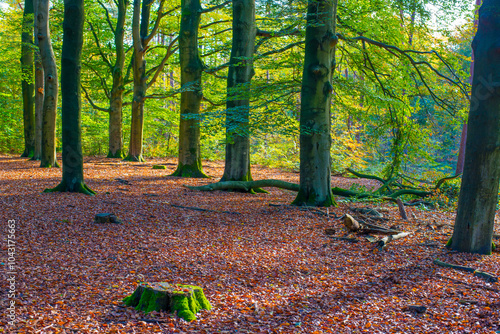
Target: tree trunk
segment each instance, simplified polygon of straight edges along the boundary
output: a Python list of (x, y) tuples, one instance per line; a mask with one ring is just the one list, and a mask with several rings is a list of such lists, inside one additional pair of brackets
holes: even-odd
[[(31, 160), (41, 160), (42, 143), (41, 145), (42, 132), (43, 112), (44, 88), (44, 74), (40, 51), (38, 38), (33, 39), (36, 47), (35, 50), (35, 99), (35, 143), (34, 154)], [(37, 18), (38, 0), (33, 0), (34, 8), (35, 12), (33, 17)], [(38, 31), (38, 24), (36, 18), (34, 21), (34, 31), (36, 35)]]
[[(461, 174), (463, 173), (464, 165), (465, 151), (465, 147), (467, 135), (467, 124), (465, 121), (462, 125), (462, 129), (458, 154), (456, 170), (455, 171), (455, 175)], [(471, 65), (472, 69), (473, 65)]]
[(34, 65), (33, 46), (33, 34), (34, 12), (33, 0), (25, 0), (21, 40), (22, 40), (21, 55), (22, 80), (23, 111), (25, 148), (21, 157), (31, 157), (34, 155), (35, 137), (35, 126), (34, 103), (34, 84), (33, 69)]
[(469, 117), (464, 170), (454, 231), (451, 244), (451, 248), (458, 251), (485, 254), (491, 254), (493, 231), (500, 179), (500, 46), (498, 42), (498, 32), (500, 28), (500, 3), (496, 0), (484, 0), (479, 13), (479, 21), (478, 30), (472, 44), (475, 60), (475, 72), (473, 78), (471, 104)]
[(44, 97), (42, 114), (41, 162), (40, 167), (59, 167), (56, 158), (56, 148), (55, 144), (56, 134), (56, 115), (58, 88), (57, 68), (51, 42), (49, 23), (49, 0), (38, 0), (37, 16), (36, 18), (38, 30), (37, 35), (44, 72)]
[(132, 112), (130, 140), (128, 156), (124, 160), (131, 161), (144, 161), (142, 154), (144, 114), (144, 107), (145, 95), (147, 90), (146, 75), (146, 62), (144, 56), (146, 45), (142, 45), (148, 29), (150, 12), (150, 1), (143, 0), (141, 12), (141, 0), (134, 0), (133, 23), (132, 21), (134, 51), (133, 68), (134, 87), (133, 91)]
[(118, 0), (118, 16), (114, 34), (116, 53), (116, 61), (113, 70), (113, 85), (111, 91), (111, 98), (109, 112), (109, 147), (108, 158), (123, 158), (124, 156), (123, 148), (122, 113), (124, 84), (123, 79), (123, 71), (125, 58), (124, 41), (124, 30), (126, 15), (127, 4), (125, 0)]
[(55, 188), (46, 190), (46, 192), (60, 191), (63, 192), (78, 192), (90, 195), (95, 193), (84, 184), (83, 167), (83, 160), (81, 138), (81, 97), (80, 88), (81, 66), (81, 56), (83, 41), (84, 7), (84, 0), (64, 0), (63, 42), (61, 58), (61, 86), (62, 108), (62, 144), (63, 148), (62, 157), (63, 170), (61, 183)]
[[(463, 121), (462, 130), (460, 140), (458, 155), (457, 160), (457, 164), (455, 172), (455, 175), (462, 174), (464, 169), (465, 149), (467, 134), (467, 126), (468, 128), (467, 122)], [(471, 56), (470, 75), (470, 82), (472, 85), (472, 80), (474, 73), (474, 53), (473, 51)], [(477, 9), (481, 4), (483, 0), (476, 0), (476, 15), (477, 13)], [(477, 28), (478, 22), (477, 17), (474, 21), (474, 27)]]
[(41, 61), (41, 57), (38, 47), (35, 51), (35, 117), (35, 143), (34, 154), (31, 160), (41, 160), (42, 142), (42, 134), (43, 112), (44, 88), (44, 75), (43, 66)]
[(201, 12), (201, 7), (200, 0), (181, 0), (181, 17), (179, 43), (179, 50), (181, 73), (181, 86), (183, 90), (181, 94), (179, 137), (179, 149), (178, 166), (173, 176), (204, 178), (208, 177), (202, 171), (200, 151), (200, 110), (201, 100), (203, 96), (201, 84), (201, 77), (204, 66), (199, 56), (198, 43), (198, 34)]
[(335, 34), (335, 23), (337, 0), (309, 0), (308, 6), (306, 36), (305, 55), (301, 96), (300, 135), (300, 189), (293, 205), (328, 206), (335, 204), (331, 190), (331, 160), (330, 156), (331, 138), (330, 130), (331, 126), (331, 114), (330, 107), (333, 88), (331, 82), (333, 72), (335, 68), (335, 46), (338, 40)]
[(249, 114), (250, 96), (250, 86), (251, 80), (254, 74), (253, 63), (253, 57), (255, 42), (256, 31), (255, 18), (255, 0), (234, 0), (232, 5), (233, 7), (233, 36), (229, 70), (227, 84), (226, 137), (226, 145), (225, 168), (221, 181), (251, 181), (250, 162)]

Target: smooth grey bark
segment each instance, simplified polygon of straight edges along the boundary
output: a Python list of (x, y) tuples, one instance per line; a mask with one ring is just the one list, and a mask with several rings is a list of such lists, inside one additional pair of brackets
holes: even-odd
[(33, 39), (34, 9), (33, 0), (25, 0), (23, 16), (22, 32), (21, 37), (21, 54), (22, 84), (23, 108), (24, 132), (24, 151), (21, 157), (31, 157), (34, 155), (35, 145), (35, 126), (34, 103), (34, 78), (33, 74), (34, 70)]
[(256, 30), (255, 15), (255, 0), (233, 0), (232, 4), (233, 12), (232, 32), (233, 36), (227, 84), (226, 123), (226, 137), (225, 168), (221, 181), (251, 181), (250, 158), (249, 117), (250, 101), (250, 88), (251, 80), (254, 74), (253, 61), (253, 55), (255, 47)]
[(38, 46), (39, 44), (41, 58), (44, 71), (44, 96), (42, 116), (41, 158), (41, 162), (40, 167), (59, 167), (56, 158), (56, 148), (55, 144), (56, 132), (56, 114), (58, 90), (58, 83), (57, 68), (51, 42), (49, 23), (49, 0), (38, 0), (37, 14), (36, 17)]
[(45, 192), (77, 192), (92, 195), (95, 193), (87, 187), (84, 182), (83, 169), (83, 160), (81, 138), (81, 95), (80, 91), (81, 63), (81, 56), (83, 41), (84, 7), (84, 0), (64, 0), (64, 7), (63, 36), (63, 42), (61, 58), (61, 86), (62, 108), (62, 144), (63, 148), (62, 157), (62, 180), (60, 184), (54, 188), (45, 190)]
[[(462, 130), (460, 140), (458, 155), (457, 160), (457, 164), (455, 172), (455, 175), (461, 174), (463, 173), (465, 156), (465, 150), (467, 134), (467, 130), (468, 126), (466, 121), (462, 125)], [(474, 53), (473, 51), (471, 56), (470, 75), (470, 82), (472, 85), (472, 80), (474, 73)], [(477, 8), (482, 4), (482, 0), (476, 0), (476, 7)], [(478, 24), (477, 16), (474, 21), (474, 27), (477, 28)], [(476, 15), (478, 10), (476, 9)]]
[(479, 19), (478, 30), (472, 44), (475, 60), (470, 112), (469, 117), (465, 159), (463, 176), (454, 231), (451, 242), (451, 248), (456, 251), (484, 254), (491, 254), (494, 221), (498, 199), (500, 176), (500, 46), (498, 35), (500, 28), (500, 2), (496, 0), (484, 0), (479, 12)]
[(163, 68), (172, 51), (170, 46), (166, 55), (156, 70), (149, 83), (147, 82), (148, 78), (146, 71), (146, 65), (145, 54), (151, 40), (156, 34), (158, 30), (161, 18), (166, 15), (163, 11), (165, 0), (160, 0), (154, 27), (150, 31), (149, 26), (150, 22), (151, 6), (154, 0), (143, 0), (141, 9), (141, 0), (134, 0), (134, 5), (132, 27), (132, 32), (134, 52), (133, 59), (133, 78), (134, 83), (133, 94), (132, 108), (131, 131), (129, 148), (129, 152), (125, 160), (130, 161), (145, 161), (142, 155), (143, 145), (144, 107), (147, 90), (154, 82)]
[(134, 84), (132, 106), (131, 128), (130, 135), (129, 152), (125, 160), (130, 161), (145, 161), (142, 155), (143, 137), (144, 111), (145, 94), (147, 89), (146, 76), (146, 63), (144, 55), (145, 51), (144, 39), (148, 29), (150, 12), (150, 6), (151, 0), (138, 0), (134, 0), (133, 17), (132, 28), (134, 52), (133, 57), (133, 80)]
[(300, 189), (293, 205), (326, 206), (335, 205), (331, 189), (331, 159), (330, 155), (331, 139), (331, 113), (330, 108), (333, 89), (331, 81), (333, 72), (335, 68), (335, 49), (338, 39), (335, 34), (335, 21), (337, 5), (337, 0), (309, 0), (308, 5), (306, 35), (305, 55), (302, 84), (301, 97), (300, 132)]
[[(31, 160), (41, 160), (42, 142), (42, 133), (43, 111), (44, 89), (44, 74), (42, 61), (39, 47), (39, 43), (38, 38), (34, 38), (35, 48), (34, 54), (35, 76), (35, 94), (34, 98), (35, 110), (34, 109), (35, 117), (35, 143), (34, 152), (33, 156)], [(37, 16), (38, 0), (33, 1), (35, 11), (34, 15), (35, 19)], [(34, 30), (35, 36), (38, 32), (38, 26), (36, 18), (34, 21)]]
[(42, 134), (43, 112), (44, 90), (44, 72), (40, 54), (39, 49), (36, 49), (35, 54), (35, 96), (34, 100), (35, 104), (35, 143), (34, 154), (31, 160), (41, 160), (42, 142)]
[(128, 1), (123, 0), (117, 0), (118, 9), (118, 13), (116, 25), (114, 33), (116, 60), (112, 70), (113, 82), (111, 92), (109, 111), (109, 145), (108, 158), (124, 158), (122, 119), (123, 117), (123, 102), (124, 82), (123, 73), (125, 58), (124, 40), (126, 13)]
[(181, 18), (179, 40), (179, 52), (181, 72), (181, 87), (182, 87), (180, 108), (179, 145), (178, 165), (176, 170), (172, 176), (203, 178), (207, 177), (202, 168), (200, 150), (200, 118), (199, 120), (201, 101), (203, 96), (201, 82), (201, 78), (204, 65), (200, 58), (198, 46), (198, 33), (200, 18), (202, 11), (200, 0), (181, 0)]

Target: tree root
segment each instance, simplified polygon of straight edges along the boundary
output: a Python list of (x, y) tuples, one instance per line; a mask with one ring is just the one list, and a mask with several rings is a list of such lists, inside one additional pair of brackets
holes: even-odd
[[(299, 191), (299, 185), (297, 184), (275, 179), (263, 179), (265, 180), (249, 181), (222, 181), (201, 186), (191, 186), (185, 185), (183, 186), (192, 190), (205, 191), (228, 190), (234, 190), (248, 192), (259, 188), (272, 187), (294, 191)], [(404, 195), (412, 195), (420, 197), (425, 197), (430, 195), (433, 193), (419, 190), (406, 189), (397, 191), (387, 196), (376, 195), (372, 193), (368, 193), (358, 192), (337, 187), (333, 187), (331, 190), (333, 195), (349, 198), (353, 198), (362, 199), (367, 198), (375, 200), (385, 200), (397, 203), (397, 197)], [(179, 176), (174, 173), (173, 176)]]
[(46, 189), (43, 191), (44, 193), (63, 192), (67, 192), (82, 193), (86, 195), (92, 196), (96, 194), (96, 192), (90, 189), (85, 183), (81, 182), (72, 185), (71, 187), (63, 180), (60, 184), (55, 187), (50, 189)]
[(129, 155), (123, 159), (123, 161), (134, 162), (144, 162), (146, 161), (143, 157), (142, 155), (137, 156), (131, 155)]
[(437, 259), (436, 259), (432, 262), (435, 264), (443, 267), (452, 268), (458, 270), (469, 272), (474, 274), (474, 276), (478, 277), (486, 281), (491, 283), (498, 282), (498, 277), (495, 276), (491, 274), (477, 270), (473, 268), (464, 266), (451, 264), (449, 263), (443, 262)]

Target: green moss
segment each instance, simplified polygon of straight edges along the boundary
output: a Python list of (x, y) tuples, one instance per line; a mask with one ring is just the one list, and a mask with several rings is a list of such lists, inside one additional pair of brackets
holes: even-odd
[(110, 150), (108, 153), (107, 158), (118, 158), (122, 159), (126, 156), (125, 155), (122, 150), (118, 150), (117, 152), (113, 154)]
[(202, 167), (200, 162), (197, 162), (191, 165), (185, 165), (181, 163), (180, 162), (176, 170), (171, 176), (185, 177), (190, 178), (210, 178), (202, 171)]
[(153, 165), (153, 167), (151, 168), (156, 169), (166, 169), (166, 166), (162, 165)]
[(137, 156), (129, 155), (124, 159), (123, 160), (123, 161), (140, 162), (145, 162), (145, 160), (142, 155)]
[(446, 248), (451, 249), (452, 242), (452, 238), (450, 238), (445, 245)]
[(496, 249), (497, 248), (495, 243), (493, 241), (492, 244), (492, 251), (495, 251)]
[(202, 309), (211, 309), (211, 305), (204, 295), (202, 288), (195, 286), (177, 284), (173, 285), (168, 283), (154, 283), (150, 284), (143, 284), (139, 285), (132, 295), (122, 299), (127, 306), (135, 307), (136, 310), (148, 313), (152, 311), (156, 311), (163, 310), (169, 312), (177, 312), (177, 315), (187, 321), (191, 321), (196, 320), (196, 314)]

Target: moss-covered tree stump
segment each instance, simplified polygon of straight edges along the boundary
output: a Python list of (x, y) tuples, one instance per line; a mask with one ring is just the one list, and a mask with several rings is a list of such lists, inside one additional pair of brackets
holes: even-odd
[(187, 321), (191, 321), (196, 320), (196, 313), (203, 309), (210, 310), (211, 306), (204, 294), (202, 288), (196, 286), (176, 284), (161, 282), (157, 283), (141, 283), (131, 296), (124, 298), (124, 303), (128, 306), (136, 307), (134, 309), (147, 313), (154, 311), (165, 311), (173, 313), (177, 311), (177, 315)]

